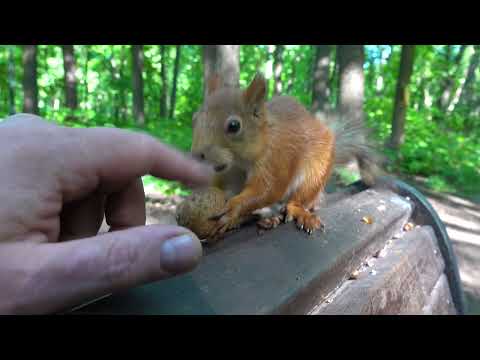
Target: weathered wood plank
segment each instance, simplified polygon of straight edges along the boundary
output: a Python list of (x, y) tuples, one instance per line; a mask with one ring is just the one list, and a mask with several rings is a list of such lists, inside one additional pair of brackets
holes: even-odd
[[(431, 300), (431, 294), (436, 283), (443, 273), (445, 265), (438, 249), (432, 227), (425, 226), (406, 233), (404, 237), (394, 241), (392, 246), (387, 251), (387, 255), (383, 258), (379, 258), (372, 267), (373, 274), (368, 274), (356, 280), (347, 281), (334, 295), (330, 303), (322, 304), (311, 314), (423, 314), (423, 309)], [(440, 288), (437, 292), (444, 290)]]
[[(326, 225), (326, 233), (317, 232), (311, 237), (295, 228), (295, 224), (285, 224), (260, 236), (257, 235), (255, 226), (248, 226), (230, 235), (216, 247), (205, 251), (206, 255), (197, 269), (187, 275), (140, 287), (111, 297), (77, 311), (77, 313), (156, 314), (305, 314), (367, 257), (382, 247), (387, 239), (400, 230), (411, 214), (413, 206), (403, 198), (387, 190), (370, 190), (361, 192), (335, 202), (320, 210), (320, 214)], [(373, 218), (373, 224), (367, 224), (360, 220), (367, 215)]]

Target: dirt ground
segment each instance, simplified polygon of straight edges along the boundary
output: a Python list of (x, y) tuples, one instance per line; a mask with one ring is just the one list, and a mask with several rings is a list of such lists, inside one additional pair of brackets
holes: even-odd
[[(451, 239), (460, 269), (460, 275), (466, 295), (468, 314), (480, 314), (480, 199), (474, 200), (470, 200), (455, 196), (429, 192), (423, 188), (422, 191), (427, 197), (447, 227), (447, 231)], [(176, 207), (183, 199), (178, 196), (169, 197), (154, 193), (147, 193), (147, 225), (152, 224), (177, 224), (174, 216)]]

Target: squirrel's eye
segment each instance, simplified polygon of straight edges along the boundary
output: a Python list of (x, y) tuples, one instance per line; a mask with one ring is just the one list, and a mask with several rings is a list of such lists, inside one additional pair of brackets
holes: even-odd
[(227, 124), (226, 131), (231, 134), (235, 134), (239, 132), (241, 128), (241, 124), (239, 120), (235, 119), (230, 119)]

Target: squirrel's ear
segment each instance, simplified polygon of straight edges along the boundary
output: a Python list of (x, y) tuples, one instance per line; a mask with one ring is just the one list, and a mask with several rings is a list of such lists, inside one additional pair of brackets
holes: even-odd
[(255, 77), (243, 94), (245, 103), (248, 106), (253, 106), (255, 107), (261, 105), (265, 101), (267, 89), (267, 85), (265, 79), (261, 73), (257, 73)]
[(210, 95), (222, 86), (223, 80), (221, 76), (215, 73), (209, 77), (207, 81), (207, 95)]

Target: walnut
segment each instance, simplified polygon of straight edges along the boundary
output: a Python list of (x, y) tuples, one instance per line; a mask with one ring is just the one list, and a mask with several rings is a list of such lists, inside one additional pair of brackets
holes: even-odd
[(215, 224), (215, 220), (209, 220), (209, 218), (217, 214), (223, 210), (227, 200), (225, 193), (220, 189), (213, 187), (202, 189), (194, 190), (191, 195), (184, 200), (177, 208), (176, 215), (176, 219), (179, 226), (182, 226), (187, 228), (196, 234), (200, 239), (204, 239)]

